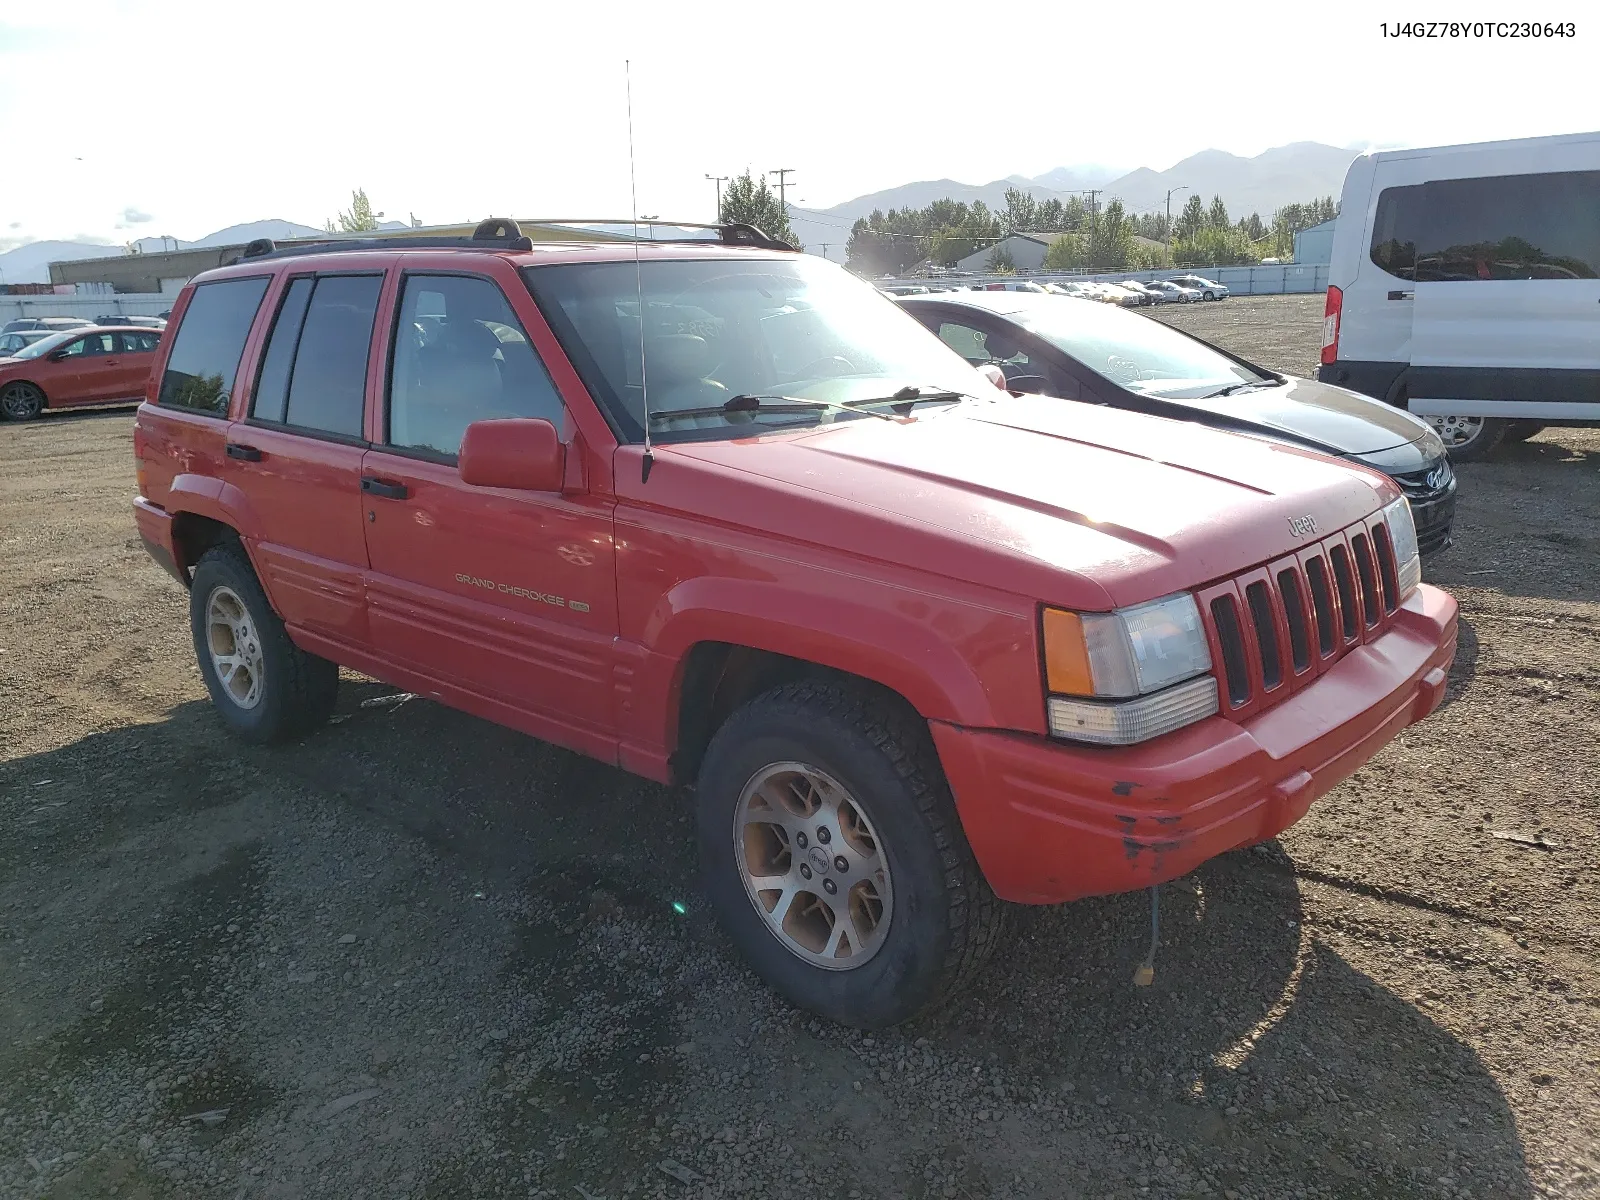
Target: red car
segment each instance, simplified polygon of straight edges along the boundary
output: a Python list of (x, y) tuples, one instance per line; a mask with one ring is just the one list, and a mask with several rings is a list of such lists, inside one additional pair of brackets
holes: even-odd
[(25, 346), (8, 359), (0, 360), (0, 415), (13, 420), (30, 420), (46, 410), (122, 402), (137, 403), (143, 396), (163, 334), (160, 330), (132, 327), (91, 327), (59, 332)]
[(487, 222), (475, 238), (354, 242), (310, 251), (259, 246), (185, 287), (135, 426), (137, 527), (151, 555), (187, 588), (198, 666), (223, 722), (252, 742), (299, 736), (333, 711), (340, 664), (659, 781), (693, 784), (707, 896), (734, 942), (762, 975), (797, 1004), (852, 1025), (879, 1026), (904, 1019), (978, 974), (1001, 929), (1002, 901), (1043, 904), (1158, 885), (1225, 851), (1273, 837), (1441, 700), (1458, 633), (1455, 601), (1424, 583), (1408, 502), (1387, 476), (1310, 452), (1143, 414), (1004, 393), (867, 283), (744, 227), (654, 232), (655, 241), (532, 243), (506, 222)]

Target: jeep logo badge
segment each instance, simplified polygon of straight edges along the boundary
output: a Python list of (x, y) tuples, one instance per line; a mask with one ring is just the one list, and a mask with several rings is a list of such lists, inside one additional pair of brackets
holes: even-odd
[(1298, 537), (1306, 537), (1314, 535), (1317, 531), (1314, 518), (1309, 515), (1288, 518), (1289, 527), (1293, 536)]

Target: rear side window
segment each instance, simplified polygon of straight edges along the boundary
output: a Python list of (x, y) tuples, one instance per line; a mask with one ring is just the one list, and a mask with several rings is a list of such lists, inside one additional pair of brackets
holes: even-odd
[(296, 277), (286, 290), (263, 359), (252, 415), (257, 419), (352, 438), (361, 438), (369, 350), (382, 279), (382, 275)]
[(1370, 251), (1372, 262), (1390, 274), (1417, 282), (1584, 279), (1600, 278), (1600, 170), (1439, 180), (1417, 185), (1385, 189), (1379, 196)]
[(284, 293), (266, 348), (253, 394), (251, 415), (256, 419), (280, 423), (284, 422), (290, 376), (306, 310), (315, 281), (314, 276), (300, 276), (292, 279)]
[(148, 331), (130, 332), (122, 332), (117, 335), (120, 345), (121, 351), (125, 353), (141, 353), (154, 351), (158, 345), (158, 335), (154, 332)]
[(178, 332), (163, 375), (158, 400), (159, 404), (225, 416), (244, 344), (269, 282), (268, 277), (252, 277), (201, 284), (195, 289)]

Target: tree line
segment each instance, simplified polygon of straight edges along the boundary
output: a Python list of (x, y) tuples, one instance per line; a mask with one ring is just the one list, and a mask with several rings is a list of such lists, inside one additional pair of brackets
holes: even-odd
[(1279, 208), (1265, 222), (1257, 212), (1233, 221), (1220, 195), (1207, 205), (1199, 195), (1191, 195), (1169, 227), (1165, 213), (1129, 213), (1118, 197), (1092, 208), (1077, 196), (1042, 200), (1020, 189), (1008, 188), (1003, 209), (992, 210), (980, 200), (968, 203), (945, 198), (918, 209), (877, 210), (854, 223), (846, 248), (846, 265), (862, 275), (898, 274), (925, 260), (947, 268), (987, 246), (996, 247), (984, 264), (989, 271), (1005, 271), (1010, 267), (1009, 256), (998, 244), (1009, 233), (1057, 234), (1045, 256), (1047, 270), (1079, 269), (1128, 270), (1167, 265), (1166, 248), (1148, 243), (1171, 241), (1171, 263), (1225, 265), (1292, 256), (1294, 234), (1337, 215), (1338, 205), (1331, 196)]

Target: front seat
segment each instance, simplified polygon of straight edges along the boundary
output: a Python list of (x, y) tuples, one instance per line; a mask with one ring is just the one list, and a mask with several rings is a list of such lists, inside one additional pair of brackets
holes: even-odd
[[(645, 368), (650, 410), (654, 413), (719, 406), (731, 398), (732, 393), (723, 383), (706, 377), (716, 364), (714, 347), (703, 337), (693, 334), (671, 334), (647, 339), (645, 345)], [(721, 426), (726, 422), (720, 417), (708, 416), (673, 422), (675, 427)]]

